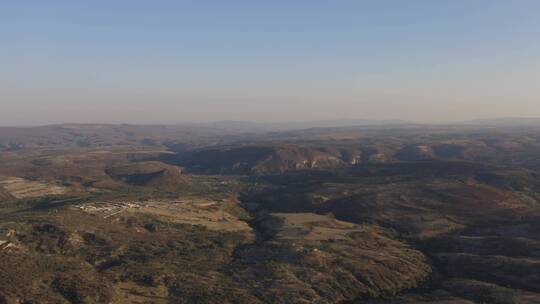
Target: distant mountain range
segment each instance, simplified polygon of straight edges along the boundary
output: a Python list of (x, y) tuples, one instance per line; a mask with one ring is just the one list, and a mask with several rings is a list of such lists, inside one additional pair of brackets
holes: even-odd
[(422, 126), (453, 125), (457, 126), (468, 125), (491, 126), (540, 126), (540, 117), (502, 117), (498, 118), (478, 119), (452, 122), (436, 123), (424, 123), (397, 119), (389, 120), (384, 120), (352, 118), (325, 120), (301, 121), (265, 122), (261, 122), (234, 120), (226, 120), (210, 122), (167, 124), (91, 124), (65, 123), (61, 124), (38, 126), (19, 127), (5, 126), (0, 126), (0, 129), (38, 129), (54, 127), (57, 128), (61, 127), (72, 128), (97, 129), (110, 127), (114, 126), (119, 127), (134, 127), (138, 128), (159, 127), (165, 127), (168, 129), (187, 128), (192, 129), (217, 130), (235, 133), (253, 133), (298, 130), (320, 128), (332, 128), (373, 126)]
[(540, 117), (506, 117), (504, 118), (482, 119), (473, 120), (464, 122), (461, 124), (467, 124), (487, 126), (540, 126)]
[(242, 121), (235, 121), (227, 120), (201, 124), (207, 126), (211, 125), (216, 128), (233, 131), (249, 131), (254, 132), (299, 130), (303, 129), (322, 128), (329, 128), (357, 126), (373, 126), (396, 125), (410, 125), (414, 123), (403, 120), (380, 120), (358, 119), (337, 119), (333, 120), (301, 121), (296, 122), (288, 121), (284, 122), (266, 123)]
[(466, 121), (457, 123), (431, 124), (416, 123), (400, 120), (339, 119), (335, 120), (306, 121), (271, 123), (240, 121), (223, 121), (200, 123), (186, 123), (170, 125), (99, 124), (78, 124), (74, 123), (31, 127), (0, 127), (0, 149), (15, 149), (32, 146), (67, 145), (69, 143), (81, 146), (115, 145), (141, 143), (145, 145), (162, 144), (168, 141), (189, 143), (193, 146), (216, 144), (222, 144), (226, 142), (245, 141), (270, 136), (276, 137), (291, 136), (301, 136), (305, 139), (308, 134), (328, 137), (336, 132), (356, 134), (361, 130), (365, 131), (390, 128), (396, 130), (446, 128), (451, 127), (460, 128), (527, 127), (540, 127), (540, 118), (497, 118)]

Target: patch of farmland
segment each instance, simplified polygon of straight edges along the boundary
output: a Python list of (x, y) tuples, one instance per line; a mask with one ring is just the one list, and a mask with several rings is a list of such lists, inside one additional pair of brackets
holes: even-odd
[(22, 178), (16, 177), (8, 177), (0, 180), (0, 187), (6, 190), (9, 194), (18, 199), (27, 198), (32, 198), (45, 196), (52, 195), (59, 195), (67, 193), (67, 188), (59, 185), (34, 181), (30, 181)]
[(268, 217), (264, 218), (261, 223), (266, 230), (279, 239), (301, 239), (314, 241), (333, 240), (345, 239), (349, 234), (357, 232), (362, 232), (363, 228), (359, 225), (354, 224), (337, 220), (330, 216), (311, 213), (271, 213)]

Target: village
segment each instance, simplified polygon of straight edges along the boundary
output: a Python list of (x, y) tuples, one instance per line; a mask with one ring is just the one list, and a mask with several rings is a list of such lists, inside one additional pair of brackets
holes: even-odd
[(157, 216), (171, 222), (194, 225), (201, 225), (211, 230), (226, 231), (231, 231), (252, 230), (247, 224), (228, 212), (225, 207), (225, 201), (212, 201), (195, 198), (187, 200), (155, 200), (139, 201), (135, 200), (131, 201), (109, 201), (86, 203), (71, 207), (72, 209), (77, 210), (106, 219), (110, 219), (116, 216), (142, 214)]

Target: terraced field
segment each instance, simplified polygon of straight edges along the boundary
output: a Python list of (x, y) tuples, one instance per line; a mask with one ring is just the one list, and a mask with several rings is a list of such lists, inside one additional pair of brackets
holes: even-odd
[(37, 181), (32, 181), (26, 180), (22, 178), (14, 177), (0, 178), (0, 186), (12, 196), (18, 199), (31, 198), (35, 198), (47, 196), (60, 195), (66, 194), (69, 190), (67, 188), (56, 184), (50, 183), (45, 183)]

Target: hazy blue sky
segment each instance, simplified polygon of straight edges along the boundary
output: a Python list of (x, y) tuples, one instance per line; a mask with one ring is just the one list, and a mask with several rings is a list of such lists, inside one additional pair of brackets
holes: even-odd
[(110, 122), (169, 123), (195, 121), (228, 120), (277, 121), (349, 118), (398, 119), (425, 121), (456, 120), (508, 116), (540, 116), (540, 0), (446, 0), (343, 1), (337, 0), (237, 1), (233, 0), (153, 1), (75, 1), (16, 1), (0, 0), (0, 125), (38, 124), (60, 122)]

